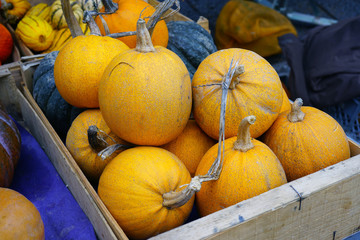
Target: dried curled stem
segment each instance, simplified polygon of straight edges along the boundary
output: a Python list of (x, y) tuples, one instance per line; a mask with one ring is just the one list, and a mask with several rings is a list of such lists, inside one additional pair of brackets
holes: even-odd
[(203, 175), (196, 176), (191, 180), (190, 184), (186, 185), (186, 188), (181, 191), (175, 192), (174, 191), (163, 194), (163, 206), (164, 206), (170, 209), (182, 206), (197, 192), (200, 191), (202, 182), (217, 180), (220, 176), (222, 168), (223, 159), (223, 155), (225, 136), (225, 117), (227, 97), (229, 86), (235, 72), (238, 67), (238, 63), (235, 63), (235, 66), (233, 66), (233, 62), (232, 60), (229, 69), (222, 82), (222, 91), (221, 106), (220, 121), (219, 136), (218, 153), (217, 157), (214, 161), (207, 174)]
[(292, 104), (291, 106), (291, 110), (287, 117), (289, 121), (294, 123), (297, 122), (303, 121), (304, 117), (305, 117), (305, 113), (301, 111), (301, 108), (303, 104), (303, 100), (301, 98), (297, 98)]
[(240, 123), (239, 125), (237, 139), (234, 143), (234, 149), (237, 150), (244, 152), (245, 152), (253, 148), (254, 146), (251, 140), (250, 129), (249, 131), (250, 125), (251, 125), (255, 123), (256, 119), (256, 117), (252, 115), (245, 117)]

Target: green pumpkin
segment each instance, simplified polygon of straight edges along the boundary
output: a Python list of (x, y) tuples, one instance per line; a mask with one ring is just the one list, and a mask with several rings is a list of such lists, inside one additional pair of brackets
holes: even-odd
[(169, 21), (167, 24), (169, 35), (169, 39), (167, 48), (172, 51), (176, 53), (182, 60), (185, 64), (190, 74), (191, 80), (197, 68), (202, 61), (209, 55), (217, 51), (217, 49), (213, 39), (209, 32), (207, 31), (197, 23), (190, 21)]

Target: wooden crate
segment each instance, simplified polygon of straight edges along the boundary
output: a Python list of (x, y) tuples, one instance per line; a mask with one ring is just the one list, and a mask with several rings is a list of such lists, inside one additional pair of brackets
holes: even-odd
[[(349, 138), (351, 150), (351, 158), (310, 175), (301, 178), (217, 212), (156, 236), (150, 239), (254, 239), (258, 240), (317, 239), (342, 239), (360, 230), (360, 146)], [(111, 215), (66, 148), (34, 100), (26, 84), (32, 81), (31, 76), (38, 62), (31, 61), (23, 64), (17, 63), (7, 66), (0, 66), (0, 89), (10, 87), (8, 97), (15, 100), (8, 100), (19, 113), (26, 127), (34, 136), (43, 148), (64, 181), (92, 223), (100, 239), (128, 239), (124, 232)]]

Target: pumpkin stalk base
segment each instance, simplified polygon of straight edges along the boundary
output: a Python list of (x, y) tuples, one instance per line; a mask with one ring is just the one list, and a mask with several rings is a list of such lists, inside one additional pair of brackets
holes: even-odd
[(305, 113), (301, 111), (301, 108), (303, 104), (303, 100), (301, 98), (297, 98), (293, 103), (291, 106), (291, 110), (287, 117), (289, 121), (294, 123), (303, 121), (304, 117), (305, 117)]
[(241, 122), (238, 129), (238, 134), (237, 139), (234, 143), (234, 147), (233, 148), (242, 152), (245, 152), (253, 148), (254, 148), (254, 146), (251, 140), (250, 132), (249, 129), (250, 125), (254, 124), (256, 120), (256, 117), (252, 115), (251, 116), (245, 117)]
[(169, 209), (172, 209), (180, 207), (185, 204), (191, 199), (195, 192), (196, 192), (200, 191), (201, 187), (201, 182), (199, 177), (195, 176), (187, 186), (184, 190), (177, 192), (173, 191), (169, 192), (163, 194), (163, 206)]
[(244, 65), (238, 65), (235, 70), (234, 74), (231, 80), (231, 82), (229, 88), (230, 89), (232, 90), (233, 89), (237, 86), (236, 85), (240, 83), (240, 80), (239, 76), (245, 72), (244, 67)]
[(137, 31), (136, 46), (135, 50), (142, 53), (155, 52), (155, 49), (152, 43), (151, 37), (149, 32), (146, 27), (146, 23), (144, 19), (139, 18), (139, 19), (137, 22)]

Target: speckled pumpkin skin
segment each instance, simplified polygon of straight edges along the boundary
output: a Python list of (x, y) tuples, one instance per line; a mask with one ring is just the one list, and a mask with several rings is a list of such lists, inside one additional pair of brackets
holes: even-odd
[(283, 166), (289, 181), (297, 179), (344, 160), (350, 158), (350, 150), (348, 141), (345, 133), (341, 126), (329, 115), (322, 111), (312, 107), (301, 107), (301, 111), (305, 113), (305, 117), (303, 121), (294, 123), (290, 122), (287, 117), (289, 111), (281, 113), (270, 129), (263, 135), (263, 142), (272, 149), (279, 159)]
[(291, 104), (287, 94), (285, 90), (283, 90), (283, 99), (281, 107), (280, 112), (281, 113), (285, 111), (291, 110)]
[(74, 38), (60, 50), (55, 62), (54, 69), (54, 76), (56, 87), (63, 98), (70, 104), (79, 108), (99, 108), (98, 92), (100, 79), (105, 68), (114, 56), (122, 52), (129, 49), (125, 44), (118, 40), (107, 37), (103, 37), (92, 35), (80, 36)]
[[(214, 181), (204, 182), (200, 191), (196, 193), (196, 202), (200, 215), (204, 216), (235, 204), (242, 201), (258, 195), (287, 182), (284, 170), (279, 161), (271, 149), (261, 142), (255, 139), (251, 140), (255, 148), (243, 152), (233, 149), (234, 142), (237, 140), (237, 136), (225, 140), (225, 145), (223, 167), (219, 179)], [(196, 171), (196, 175), (203, 175), (207, 173), (217, 156), (218, 152), (218, 144), (216, 144), (204, 155)]]
[[(105, 159), (101, 159), (97, 154), (97, 152), (90, 146), (88, 138), (88, 130), (91, 125), (95, 125), (101, 131), (109, 136), (104, 140), (111, 145), (116, 143), (125, 144), (125, 142), (119, 138), (113, 133), (111, 131), (103, 119), (100, 109), (88, 109), (83, 112), (77, 116), (73, 122), (67, 134), (66, 141), (66, 146), (85, 175), (90, 181), (94, 182), (98, 180), (102, 172), (105, 167), (116, 155), (115, 153)], [(114, 141), (110, 140), (113, 139)]]
[(159, 146), (167, 143), (173, 140), (183, 131), (190, 116), (192, 102), (191, 89), (191, 82), (187, 68), (178, 56), (170, 50), (160, 46), (155, 46), (155, 52), (142, 53), (133, 49), (129, 50), (115, 57), (108, 66), (105, 71), (101, 80), (99, 90), (99, 102), (103, 117), (111, 130), (122, 139), (137, 145), (146, 145)]
[(259, 137), (268, 129), (278, 116), (282, 104), (283, 92), (281, 82), (274, 68), (263, 58), (254, 52), (245, 49), (231, 48), (232, 49), (221, 50), (209, 55), (199, 66), (195, 73), (192, 81), (193, 97), (193, 110), (194, 118), (202, 129), (210, 136), (215, 139), (218, 139), (219, 133), (219, 126), (220, 110), (222, 90), (222, 81), (229, 69), (232, 58), (234, 62), (238, 61), (239, 65), (244, 65), (245, 72), (239, 76), (241, 82), (233, 89), (228, 92), (225, 120), (225, 137), (229, 138), (237, 135), (238, 126), (242, 119), (249, 115), (254, 115), (258, 119), (250, 130), (251, 136), (255, 138)]
[(172, 191), (179, 191), (181, 185), (190, 183), (191, 178), (189, 173), (184, 164), (172, 153), (164, 149), (157, 147), (146, 147), (142, 146), (126, 150), (117, 155), (105, 168), (100, 178), (98, 189), (99, 196), (126, 234), (131, 239), (145, 239), (181, 225), (189, 215), (192, 209), (194, 201), (194, 196), (184, 205), (178, 208), (168, 209), (162, 205), (163, 199), (162, 194)]

